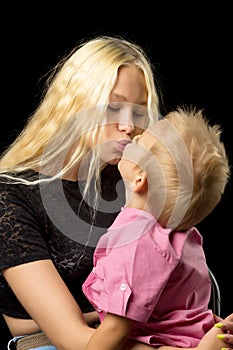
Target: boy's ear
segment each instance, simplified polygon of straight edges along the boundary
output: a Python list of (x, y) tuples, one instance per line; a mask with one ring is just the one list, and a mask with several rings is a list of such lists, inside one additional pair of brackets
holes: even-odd
[(138, 193), (143, 193), (147, 191), (148, 187), (148, 185), (146, 175), (144, 171), (140, 170), (141, 171), (137, 173), (133, 182), (133, 192)]

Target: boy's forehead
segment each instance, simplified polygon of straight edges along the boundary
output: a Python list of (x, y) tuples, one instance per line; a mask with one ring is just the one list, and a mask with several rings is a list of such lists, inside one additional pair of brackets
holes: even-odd
[(169, 132), (170, 124), (168, 121), (163, 119), (163, 120), (158, 121), (154, 124), (146, 129), (142, 134), (139, 140), (139, 144), (140, 143), (147, 147), (151, 147), (155, 143), (158, 138), (163, 137), (164, 134), (168, 134), (166, 133)]
[(168, 131), (171, 126), (170, 122), (166, 119), (165, 118), (156, 122), (152, 125), (148, 127), (149, 128), (144, 131), (146, 131), (152, 135), (155, 136), (159, 134), (163, 134)]
[(138, 143), (142, 145), (147, 148), (150, 148), (155, 143), (156, 139), (153, 133), (152, 134), (149, 130), (145, 130), (140, 137), (138, 141)]

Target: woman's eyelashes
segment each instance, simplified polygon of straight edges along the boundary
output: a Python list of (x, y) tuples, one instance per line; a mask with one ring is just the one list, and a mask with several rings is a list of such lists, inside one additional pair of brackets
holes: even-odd
[(138, 105), (127, 103), (114, 102), (109, 104), (107, 109), (108, 117), (109, 121), (114, 122), (125, 122), (141, 120), (144, 124), (147, 120), (148, 115), (146, 107), (139, 105)]

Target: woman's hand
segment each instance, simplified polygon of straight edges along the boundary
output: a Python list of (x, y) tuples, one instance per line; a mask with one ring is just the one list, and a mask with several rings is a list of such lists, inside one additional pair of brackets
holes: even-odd
[[(162, 346), (156, 349), (163, 350), (223, 350), (221, 349), (228, 350), (233, 349), (233, 313), (224, 319), (224, 320), (216, 316), (216, 323), (206, 334), (202, 339), (199, 344), (196, 348), (180, 348), (168, 346)], [(149, 346), (141, 343), (130, 342), (122, 349), (127, 350), (140, 350), (153, 349)]]
[(233, 314), (231, 314), (223, 320), (218, 317), (215, 318), (217, 322), (214, 327), (211, 328), (209, 332), (206, 333), (206, 334), (200, 342), (196, 350), (219, 350), (223, 349), (225, 350), (229, 349), (233, 349)]
[(217, 335), (218, 338), (222, 340), (225, 344), (225, 348), (227, 349), (226, 347), (227, 345), (229, 349), (233, 348), (233, 313), (231, 314), (223, 320), (215, 324), (215, 327), (222, 331), (221, 332), (221, 333)]

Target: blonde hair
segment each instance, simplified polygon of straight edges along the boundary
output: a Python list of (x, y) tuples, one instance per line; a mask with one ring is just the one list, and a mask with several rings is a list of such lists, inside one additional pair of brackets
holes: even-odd
[[(94, 139), (98, 125), (103, 121), (103, 112), (100, 107), (93, 113), (84, 112), (100, 106), (106, 106), (109, 102), (109, 96), (116, 82), (119, 66), (134, 64), (144, 73), (148, 94), (147, 106), (149, 113), (149, 124), (158, 119), (159, 111), (159, 101), (155, 85), (152, 66), (143, 50), (137, 45), (119, 37), (101, 36), (82, 43), (74, 49), (55, 66), (47, 82), (47, 86), (37, 110), (32, 114), (24, 128), (9, 148), (5, 151), (0, 160), (0, 174), (11, 172), (18, 174), (18, 180), (30, 185), (26, 179), (20, 179), (19, 172), (29, 169), (36, 169), (52, 165), (60, 158), (63, 159), (63, 155), (76, 141), (76, 146), (72, 149), (73, 153), (65, 167), (61, 169), (53, 177), (60, 176), (74, 167), (85, 157), (88, 151), (87, 142), (87, 131), (92, 131), (91, 135)], [(88, 165), (88, 176), (86, 188), (88, 188), (92, 177), (97, 178), (100, 170), (99, 157), (93, 157)]]
[[(150, 149), (150, 154), (153, 153), (160, 168), (159, 170), (157, 165), (153, 170), (153, 163), (147, 171), (149, 181), (149, 187), (150, 195), (155, 206), (158, 206), (158, 199), (165, 198), (163, 205), (157, 217), (162, 226), (180, 230), (186, 230), (197, 224), (211, 212), (219, 202), (224, 191), (230, 175), (230, 168), (224, 145), (220, 139), (222, 131), (219, 125), (215, 125), (211, 126), (201, 110), (178, 108), (177, 110), (170, 113), (148, 130), (156, 139)], [(158, 182), (158, 171), (162, 171), (162, 180)]]

